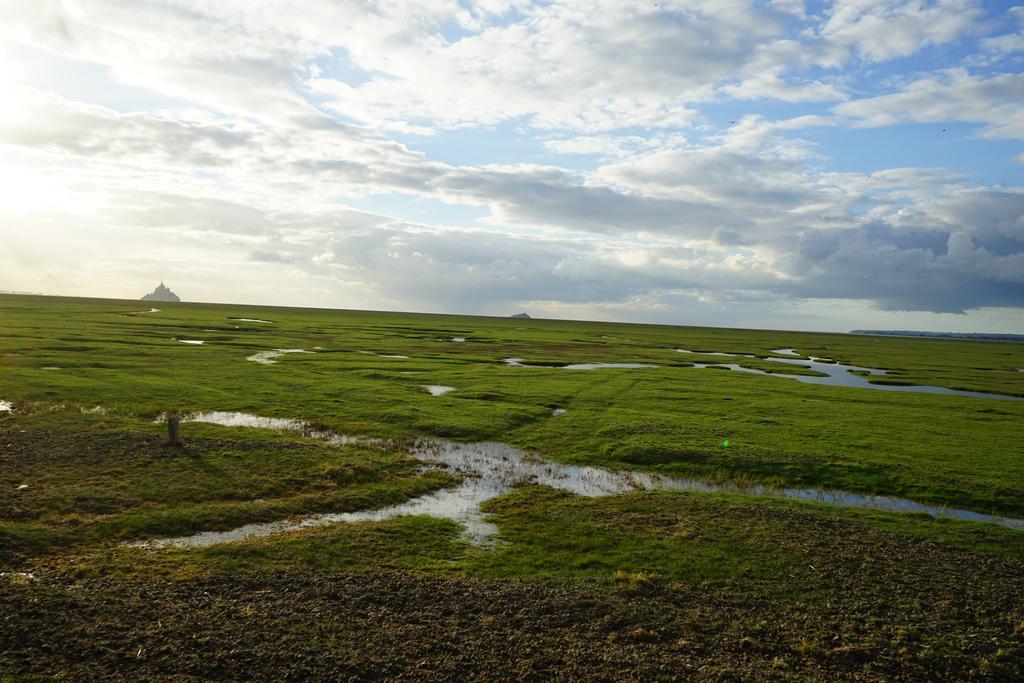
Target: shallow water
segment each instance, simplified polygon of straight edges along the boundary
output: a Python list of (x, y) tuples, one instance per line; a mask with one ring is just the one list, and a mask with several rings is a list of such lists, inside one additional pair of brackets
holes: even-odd
[(200, 345), (204, 344), (204, 340), (193, 340), (177, 339), (181, 343), (193, 345)]
[(642, 368), (657, 368), (658, 365), (637, 363), (580, 363), (560, 366), (560, 369), (571, 370), (594, 370), (608, 368), (637, 369)]
[(307, 423), (299, 420), (288, 418), (268, 417), (238, 412), (220, 411), (210, 411), (191, 414), (184, 416), (182, 422), (197, 422), (214, 424), (231, 427), (247, 427), (269, 429), (280, 431), (302, 431)]
[(812, 357), (808, 359), (794, 359), (774, 358), (769, 361), (808, 367), (827, 376), (812, 376), (781, 373), (769, 373), (756, 369), (742, 367), (736, 364), (708, 364), (694, 363), (697, 368), (716, 367), (724, 367), (743, 372), (797, 380), (804, 383), (869, 389), (884, 391), (926, 393), (953, 395), (980, 398), (989, 398), (1005, 400), (1024, 400), (1024, 398), (1008, 395), (950, 389), (925, 385), (910, 385), (906, 386), (878, 384), (870, 383), (866, 377), (854, 374), (850, 371), (865, 372), (872, 376), (881, 376), (886, 374), (885, 370), (827, 362), (822, 359)]
[(554, 410), (553, 408), (551, 415), (553, 416), (557, 416), (564, 415), (567, 411), (567, 409), (563, 408), (555, 408)]
[(657, 368), (657, 365), (637, 363), (588, 363), (570, 364), (558, 366), (543, 366), (531, 365), (524, 363), (522, 358), (504, 358), (504, 362), (507, 366), (514, 367), (547, 368), (566, 370), (593, 370), (605, 368), (624, 368), (628, 369), (645, 368)]
[(275, 350), (262, 351), (246, 357), (247, 360), (261, 364), (277, 364), (276, 358), (284, 354), (301, 353), (314, 353), (301, 349), (273, 349)]
[[(370, 437), (351, 436), (313, 427), (308, 423), (297, 419), (257, 416), (249, 413), (230, 411), (208, 411), (182, 415), (182, 421), (213, 424), (230, 427), (245, 427), (267, 429), (278, 431), (290, 431), (334, 445), (367, 445), (380, 446), (390, 443), (389, 440)], [(166, 416), (162, 415), (155, 421), (162, 422), (166, 420)]]
[(228, 320), (242, 322), (248, 322), (264, 324), (276, 324), (272, 321), (257, 319), (245, 318), (229, 317)]
[(422, 385), (432, 396), (440, 396), (446, 393), (456, 390), (455, 387), (440, 385)]
[[(501, 443), (459, 443), (436, 439), (420, 439), (409, 451), (410, 456), (420, 461), (429, 470), (438, 469), (463, 476), (463, 481), (455, 487), (433, 492), (397, 505), (359, 512), (318, 514), (299, 519), (246, 525), (229, 531), (200, 533), (188, 536), (153, 540), (129, 544), (135, 547), (202, 547), (330, 524), (385, 520), (404, 515), (426, 515), (456, 521), (463, 525), (465, 538), (475, 543), (487, 543), (496, 536), (498, 529), (484, 518), (480, 504), (509, 491), (517, 485), (533, 483), (589, 497), (612, 495), (644, 490), (664, 490), (709, 493), (719, 492), (810, 501), (828, 505), (927, 515), (995, 524), (1024, 532), (1024, 520), (999, 517), (976, 512), (922, 503), (900, 498), (805, 488), (777, 488), (760, 485), (746, 486), (710, 483), (702, 480), (671, 477), (654, 473), (613, 470), (548, 462), (535, 455)], [(362, 443), (382, 445), (390, 442), (348, 436), (313, 430), (300, 421), (283, 418), (267, 418), (242, 413), (210, 412), (190, 416), (187, 420), (210, 422), (227, 426), (252, 426), (272, 429), (295, 430), (335, 444)]]
[(742, 357), (753, 358), (754, 356), (750, 354), (739, 354), (723, 352), (712, 352), (696, 351), (678, 348), (674, 348), (673, 351), (678, 353), (695, 354), (710, 356)]
[(13, 403), (6, 401), (0, 400), (0, 413), (7, 412), (13, 412), (14, 408)]
[[(738, 364), (722, 363), (693, 363), (695, 368), (719, 367), (747, 373), (792, 379), (805, 383), (812, 384), (862, 388), (885, 391), (894, 391), (943, 394), (982, 398), (992, 398), (1006, 400), (1024, 400), (1024, 398), (1007, 395), (959, 390), (923, 385), (890, 385), (870, 383), (866, 377), (852, 373), (854, 371), (866, 373), (872, 376), (887, 375), (886, 370), (841, 364), (824, 358), (810, 357), (809, 359), (795, 358), (765, 358), (769, 362), (802, 366), (823, 374), (826, 376), (814, 376), (791, 374), (779, 372), (767, 372), (758, 369), (742, 367)], [(714, 352), (696, 352), (683, 349), (672, 349), (680, 353), (700, 353), (704, 355), (733, 356), (755, 358), (751, 355)], [(800, 355), (793, 349), (772, 349), (771, 353), (783, 355)]]

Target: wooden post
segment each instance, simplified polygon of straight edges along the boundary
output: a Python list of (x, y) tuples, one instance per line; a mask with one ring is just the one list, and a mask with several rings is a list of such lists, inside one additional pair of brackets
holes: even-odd
[(167, 421), (168, 429), (168, 445), (177, 447), (181, 447), (180, 428), (180, 416), (178, 412), (173, 412), (168, 415)]

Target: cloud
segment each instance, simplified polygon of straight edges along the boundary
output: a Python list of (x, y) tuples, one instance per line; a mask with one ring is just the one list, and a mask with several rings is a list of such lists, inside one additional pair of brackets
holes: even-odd
[[(980, 124), (984, 136), (1022, 139), (1024, 79), (1010, 70), (1016, 35), (985, 21), (980, 3), (965, 0), (836, 2), (823, 12), (798, 0), (639, 3), (628, 1), (425, 0), (417, 3), (309, 0), (300, 12), (283, 0), (255, 3), (176, 1), (132, 5), (106, 0), (5, 4), (0, 40), (15, 67), (5, 74), (0, 109), (0, 183), (20, 190), (0, 208), (7, 254), (0, 257), (2, 273), (103, 274), (122, 284), (169, 267), (196, 283), (208, 281), (208, 298), (292, 303), (310, 300), (377, 307), (503, 312), (541, 301), (548, 310), (624, 312), (633, 306), (669, 317), (692, 306), (763, 306), (810, 300), (848, 301), (890, 309), (959, 312), (990, 306), (1020, 306), (1024, 197), (1019, 187), (987, 184), (969, 170), (925, 168), (913, 157), (893, 168), (850, 173), (822, 151), (847, 128), (958, 121)], [(969, 71), (933, 49), (927, 57), (945, 68), (907, 78), (884, 64), (938, 46), (963, 45), (990, 29), (1005, 33), (977, 39)], [(53, 55), (57, 66), (88, 64), (95, 83), (84, 89), (62, 67), (43, 78), (23, 47)], [(133, 98), (109, 96), (114, 85)], [(421, 217), (407, 205), (432, 207)]]
[(88, 157), (195, 166), (218, 166), (229, 163), (231, 154), (258, 143), (253, 127), (241, 122), (229, 123), (209, 119), (190, 120), (143, 113), (120, 113), (101, 107), (73, 102), (32, 88), (10, 88), (6, 94), (9, 99), (6, 114), (0, 114), (0, 139), (5, 143)]
[(966, 61), (971, 65), (988, 65), (1012, 59), (1020, 59), (1020, 53), (1024, 53), (1024, 6), (1017, 6), (1009, 9), (1005, 15), (1016, 25), (1016, 30), (1012, 32), (984, 38), (979, 41), (980, 54), (971, 55)]
[(827, 234), (812, 231), (802, 237), (797, 259), (804, 274), (790, 286), (790, 292), (795, 296), (822, 298), (849, 298), (850, 292), (858, 291), (885, 310), (923, 310), (941, 313), (960, 313), (983, 306), (1017, 306), (1024, 295), (1024, 253), (996, 256), (976, 246), (970, 236), (962, 231), (948, 234), (944, 250), (922, 246), (902, 246), (902, 242), (912, 243), (928, 235), (903, 234), (884, 224), (871, 224), (859, 229)]
[(833, 65), (843, 60), (851, 53), (864, 61), (878, 62), (911, 55), (928, 46), (951, 43), (975, 29), (983, 14), (981, 6), (973, 0), (871, 0), (836, 0), (828, 11), (828, 20), (820, 30), (820, 36), (832, 49), (826, 62)]
[(736, 100), (774, 99), (791, 103), (808, 102), (837, 101), (846, 99), (845, 93), (836, 85), (819, 81), (807, 81), (787, 80), (774, 73), (761, 73), (737, 84), (721, 86), (720, 92)]
[(836, 106), (834, 111), (841, 116), (850, 118), (856, 125), (867, 127), (888, 126), (903, 122), (932, 123), (960, 121), (985, 124), (982, 134), (986, 137), (1024, 139), (1024, 74), (999, 74), (988, 77), (973, 75), (962, 69), (950, 69), (938, 74), (925, 76), (909, 83), (897, 92), (876, 97), (850, 101)]

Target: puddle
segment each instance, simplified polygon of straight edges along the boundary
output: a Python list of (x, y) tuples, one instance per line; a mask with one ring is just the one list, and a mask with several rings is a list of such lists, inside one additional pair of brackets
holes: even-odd
[(245, 318), (231, 317), (226, 318), (231, 321), (244, 322), (248, 322), (264, 324), (276, 324), (272, 321), (257, 319)]
[[(239, 412), (217, 411), (190, 414), (182, 418), (182, 422), (195, 422), (208, 423), (231, 427), (247, 427), (267, 429), (282, 431), (301, 431), (305, 426), (304, 422), (289, 418), (265, 417)], [(156, 421), (165, 421), (164, 416)]]
[(6, 401), (0, 400), (0, 413), (13, 412), (14, 408), (13, 403)]
[[(587, 497), (596, 497), (648, 490), (684, 491), (702, 493), (726, 492), (745, 495), (802, 500), (842, 507), (866, 508), (892, 512), (915, 513), (995, 524), (1024, 532), (1024, 520), (999, 517), (970, 511), (920, 503), (900, 498), (801, 488), (777, 488), (759, 485), (712, 484), (702, 480), (678, 478), (647, 472), (616, 471), (593, 467), (559, 464), (543, 460), (535, 455), (501, 443), (459, 443), (436, 439), (420, 439), (409, 450), (409, 455), (424, 464), (426, 469), (439, 469), (461, 475), (464, 481), (452, 488), (436, 491), (394, 506), (358, 512), (317, 514), (300, 519), (251, 524), (227, 531), (203, 532), (189, 536), (151, 540), (127, 544), (133, 547), (150, 548), (169, 547), (196, 548), (332, 524), (385, 520), (406, 515), (426, 515), (456, 521), (463, 525), (465, 538), (475, 543), (491, 542), (499, 530), (486, 519), (480, 508), (481, 503), (508, 492), (517, 485), (529, 483), (543, 485)], [(303, 429), (303, 422), (283, 418), (266, 418), (240, 413), (213, 412), (198, 414), (189, 419), (196, 421), (210, 421), (229, 426), (256, 426), (286, 430)], [(357, 438), (321, 433), (332, 443), (348, 443)]]
[[(377, 438), (353, 436), (316, 428), (304, 421), (288, 418), (268, 417), (233, 411), (208, 411), (206, 412), (188, 413), (182, 416), (182, 422), (192, 422), (212, 424), (229, 427), (245, 427), (267, 429), (278, 431), (289, 431), (333, 445), (363, 445), (382, 446), (388, 444), (389, 440)], [(154, 421), (158, 423), (166, 422), (166, 415), (161, 415)]]
[(200, 345), (204, 344), (204, 340), (191, 340), (179, 339), (175, 341), (179, 341), (181, 343), (193, 345)]
[(774, 349), (770, 350), (770, 353), (782, 355), (798, 356), (799, 355), (794, 348), (784, 348), (780, 349)]
[(716, 363), (693, 363), (696, 368), (718, 367), (748, 373), (793, 379), (804, 383), (869, 389), (887, 391), (944, 394), (980, 398), (990, 398), (1006, 400), (1024, 400), (1024, 398), (1014, 396), (952, 389), (923, 385), (894, 385), (876, 384), (869, 382), (868, 378), (861, 375), (853, 374), (853, 371), (866, 373), (871, 376), (886, 376), (886, 370), (840, 364), (827, 359), (812, 357), (808, 359), (786, 358), (770, 358), (768, 362), (803, 366), (823, 374), (826, 376), (813, 376), (790, 374), (777, 372), (769, 373), (758, 369), (742, 367), (738, 364)]
[(62, 369), (61, 367), (55, 366), (45, 366), (41, 367), (42, 370), (53, 371), (57, 371)]
[(449, 338), (437, 338), (436, 341), (443, 342), (449, 341), (452, 342), (461, 343), (466, 342), (466, 337), (451, 337)]
[(539, 365), (531, 365), (524, 363), (522, 358), (507, 358), (503, 361), (507, 366), (514, 367), (547, 368), (574, 370), (593, 370), (607, 368), (624, 368), (628, 369), (645, 368), (657, 368), (657, 365), (636, 363), (588, 363), (570, 364), (557, 366)]
[(455, 387), (440, 385), (422, 385), (432, 396), (440, 396), (446, 393), (456, 390)]
[(261, 364), (277, 364), (276, 358), (284, 354), (303, 353), (314, 353), (301, 349), (273, 349), (275, 350), (262, 351), (246, 357), (246, 360)]
[(750, 354), (740, 354), (721, 352), (713, 352), (697, 351), (678, 348), (674, 348), (673, 351), (678, 353), (697, 354), (707, 356), (745, 357), (748, 358), (753, 358), (754, 356)]
[(580, 363), (560, 366), (561, 369), (572, 370), (592, 370), (608, 368), (639, 369), (637, 368), (657, 368), (657, 365), (636, 363)]
[(567, 409), (563, 408), (555, 408), (554, 410), (553, 408), (551, 415), (553, 416), (557, 416), (564, 415), (567, 411)]

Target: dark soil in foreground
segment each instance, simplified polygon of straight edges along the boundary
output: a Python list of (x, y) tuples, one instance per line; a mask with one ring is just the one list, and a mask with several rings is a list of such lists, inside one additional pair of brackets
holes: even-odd
[[(788, 610), (757, 604), (742, 594), (646, 584), (623, 590), (595, 589), (572, 585), (430, 577), (401, 573), (338, 575), (282, 572), (259, 575), (219, 576), (178, 581), (140, 580), (0, 580), (0, 672), (23, 678), (74, 680), (145, 679), (325, 680), (381, 678), (479, 680), (508, 679), (765, 679), (769, 678), (899, 680), (952, 679), (1012, 679), (1021, 672), (1022, 634), (992, 631), (1007, 615), (991, 602), (958, 611), (957, 618), (968, 620), (948, 634), (948, 651), (921, 646), (908, 624), (904, 642), (848, 643), (864, 614), (806, 614), (798, 604)], [(816, 642), (810, 634), (825, 625), (841, 639), (833, 643)], [(884, 599), (875, 606), (884, 617)]]

